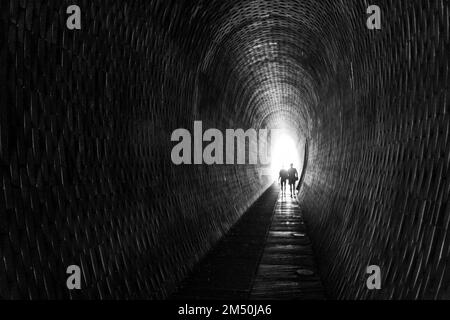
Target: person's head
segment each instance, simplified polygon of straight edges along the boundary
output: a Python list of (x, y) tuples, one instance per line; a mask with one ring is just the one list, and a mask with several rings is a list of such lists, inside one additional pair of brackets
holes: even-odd
[(290, 167), (293, 168), (293, 164), (291, 162)]

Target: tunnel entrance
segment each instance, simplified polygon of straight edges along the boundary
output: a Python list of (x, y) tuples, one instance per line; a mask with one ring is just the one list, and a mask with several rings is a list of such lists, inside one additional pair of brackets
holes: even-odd
[[(370, 26), (372, 6), (365, 0), (139, 0), (77, 1), (81, 29), (67, 27), (68, 0), (0, 0), (0, 299), (164, 299), (172, 295), (195, 266), (242, 221), (255, 228), (249, 228), (249, 255), (267, 257), (267, 271), (280, 247), (268, 248), (260, 238), (287, 243), (287, 249), (303, 253), (303, 246), (269, 230), (282, 227), (285, 218), (301, 229), (302, 222), (308, 225), (308, 239), (314, 248), (323, 286), (330, 297), (341, 299), (442, 299), (450, 297), (450, 63), (450, 4), (448, 0), (377, 0), (377, 23)], [(227, 163), (225, 154), (220, 155), (220, 135), (185, 135), (187, 143), (174, 151), (170, 135), (179, 128), (191, 128), (196, 120), (223, 133), (230, 128), (287, 128), (290, 138), (279, 144), (275, 167), (294, 163), (301, 176), (300, 208), (294, 206), (295, 199), (278, 202), (272, 175), (281, 168), (268, 168), (270, 178), (261, 174), (261, 163), (249, 164), (244, 157)], [(82, 272), (81, 290), (68, 290), (66, 272), (73, 263)], [(367, 288), (367, 270), (382, 270), (381, 290)], [(271, 208), (260, 198), (268, 189)], [(281, 157), (286, 149), (298, 150)], [(205, 149), (193, 152), (205, 141)], [(245, 246), (231, 247), (242, 253)]]
[(298, 147), (302, 148), (301, 143), (293, 137), (285, 130), (281, 130), (279, 134), (274, 137), (271, 143), (271, 165), (270, 163), (271, 176), (273, 180), (277, 181), (279, 177), (279, 173), (281, 169), (288, 169), (292, 163), (295, 168), (299, 168), (299, 175), (303, 166), (303, 162), (301, 158), (301, 153)]

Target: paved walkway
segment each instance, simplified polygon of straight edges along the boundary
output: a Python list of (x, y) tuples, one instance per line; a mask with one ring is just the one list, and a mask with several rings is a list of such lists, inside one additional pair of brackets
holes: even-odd
[(209, 253), (196, 267), (192, 274), (181, 286), (180, 290), (171, 298), (178, 300), (198, 300), (211, 299), (222, 300), (275, 299), (298, 300), (324, 299), (325, 295), (317, 271), (311, 246), (301, 212), (295, 199), (280, 196), (278, 187), (274, 185), (265, 192), (243, 216), (230, 231)]

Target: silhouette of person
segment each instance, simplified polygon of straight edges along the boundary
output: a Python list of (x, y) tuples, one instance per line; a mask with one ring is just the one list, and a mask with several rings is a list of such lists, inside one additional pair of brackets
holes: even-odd
[(291, 163), (290, 168), (288, 171), (288, 177), (290, 189), (290, 191), (291, 199), (295, 194), (295, 184), (298, 179), (298, 173), (296, 169), (296, 168), (293, 167), (293, 163), (292, 165)]
[(284, 168), (280, 170), (279, 175), (279, 179), (278, 179), (281, 184), (281, 187), (282, 195), (284, 194), (285, 196), (286, 192), (286, 182), (288, 178), (288, 171)]

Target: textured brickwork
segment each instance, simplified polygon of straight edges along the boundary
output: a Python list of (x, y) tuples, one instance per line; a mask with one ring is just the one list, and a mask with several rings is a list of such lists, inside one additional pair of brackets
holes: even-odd
[[(449, 3), (445, 0), (378, 0), (382, 13), (382, 30), (371, 31), (366, 28), (366, 1), (308, 0), (291, 1), (237, 0), (179, 1), (47, 0), (1, 0), (0, 11), (0, 298), (166, 298), (192, 267), (235, 222), (268, 185), (255, 167), (239, 166), (208, 167), (204, 166), (175, 167), (170, 160), (172, 130), (183, 127), (191, 129), (194, 120), (202, 120), (205, 127), (228, 128), (256, 128), (285, 126), (299, 138), (299, 147), (308, 139), (307, 169), (300, 198), (329, 296), (339, 298), (449, 298), (450, 219), (448, 170), (449, 148)], [(79, 264), (83, 271), (83, 290), (69, 292), (65, 286), (67, 265)], [(381, 265), (383, 281), (382, 291), (367, 291), (365, 267), (370, 264)], [(72, 31), (66, 29), (67, 5), (78, 4), (82, 11), (82, 30)]]
[[(207, 106), (216, 107), (207, 87), (195, 89), (200, 73), (200, 59), (194, 55), (195, 39), (183, 37), (183, 31), (190, 35), (197, 33), (186, 24), (174, 26), (183, 10), (180, 4), (168, 4), (137, 1), (132, 5), (122, 1), (76, 1), (82, 10), (82, 31), (69, 31), (66, 27), (66, 8), (72, 1), (17, 1), (0, 1), (0, 100), (1, 114), (0, 157), (1, 171), (0, 186), (0, 298), (164, 298), (193, 265), (239, 217), (264, 189), (267, 184), (254, 168), (228, 166), (209, 168), (201, 166), (174, 167), (170, 159), (172, 131), (180, 127), (192, 128), (194, 119), (208, 120), (209, 115), (202, 116), (199, 112)], [(82, 290), (69, 292), (66, 287), (66, 268), (72, 264), (80, 265), (83, 272)]]
[[(449, 154), (449, 55), (450, 49), (449, 26), (450, 10), (448, 1), (389, 1), (380, 3), (384, 17), (382, 30), (371, 34), (364, 30), (350, 32), (344, 48), (334, 51), (340, 60), (336, 67), (339, 72), (322, 97), (318, 110), (333, 110), (334, 118), (323, 112), (311, 133), (311, 141), (308, 168), (302, 193), (303, 207), (306, 211), (329, 295), (340, 298), (407, 299), (423, 299), (450, 298), (450, 267)], [(370, 265), (380, 265), (382, 274), (382, 291), (368, 291), (366, 285), (366, 268)], [(357, 12), (349, 11), (349, 18)], [(348, 24), (348, 31), (355, 27)]]

